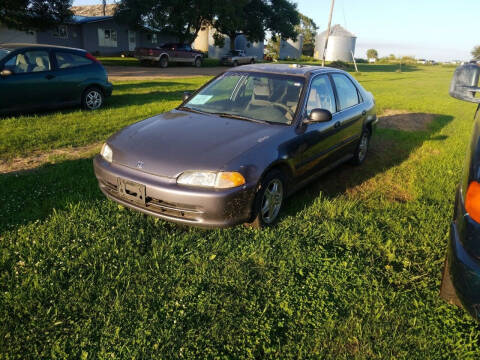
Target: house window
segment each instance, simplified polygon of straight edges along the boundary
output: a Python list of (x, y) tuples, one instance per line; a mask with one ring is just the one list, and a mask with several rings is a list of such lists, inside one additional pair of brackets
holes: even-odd
[(108, 29), (103, 29), (99, 28), (98, 31), (98, 42), (99, 46), (104, 47), (117, 47), (117, 34), (116, 30)]
[(68, 29), (66, 25), (61, 25), (57, 26), (53, 33), (53, 37), (63, 39), (68, 39)]
[(148, 40), (153, 44), (157, 44), (158, 42), (157, 34), (155, 33), (151, 34), (150, 33), (147, 37)]

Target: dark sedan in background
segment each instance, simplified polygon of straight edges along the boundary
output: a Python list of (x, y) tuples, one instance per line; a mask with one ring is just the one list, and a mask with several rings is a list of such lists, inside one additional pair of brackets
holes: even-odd
[(24, 111), (40, 108), (52, 108), (69, 105), (81, 105), (88, 110), (94, 110), (99, 108), (103, 105), (105, 97), (111, 96), (112, 90), (112, 84), (108, 82), (107, 72), (97, 59), (84, 50), (46, 45), (20, 44), (0, 44), (0, 113)]
[(187, 94), (183, 103), (176, 109), (131, 125), (110, 137), (94, 160), (94, 169), (101, 189), (107, 197), (123, 205), (154, 216), (179, 223), (204, 227), (224, 227), (250, 221), (257, 227), (273, 224), (277, 219), (285, 197), (319, 175), (348, 160), (358, 165), (364, 161), (376, 119), (375, 103), (372, 95), (347, 73), (339, 70), (312, 66), (263, 64), (242, 66), (218, 76), (191, 96)]
[[(467, 151), (462, 177), (456, 193), (453, 220), (450, 226), (450, 238), (447, 257), (442, 280), (441, 296), (449, 302), (463, 306), (475, 319), (480, 320), (480, 109), (480, 105), (475, 112), (473, 132), (470, 144)], [(458, 68), (455, 73), (451, 84), (450, 93), (454, 98), (480, 104), (480, 99), (476, 95), (480, 90), (479, 86), (480, 68), (477, 64), (467, 64)]]

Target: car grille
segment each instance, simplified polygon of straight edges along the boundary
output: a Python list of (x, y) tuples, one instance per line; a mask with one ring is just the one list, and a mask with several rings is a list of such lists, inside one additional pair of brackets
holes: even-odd
[(176, 203), (166, 202), (162, 200), (148, 196), (148, 188), (147, 191), (145, 205), (132, 202), (120, 195), (118, 189), (117, 185), (105, 181), (101, 181), (100, 184), (103, 189), (114, 198), (120, 200), (130, 203), (137, 208), (142, 208), (154, 212), (159, 215), (166, 217), (194, 221), (198, 221), (203, 212), (190, 206), (177, 204)]

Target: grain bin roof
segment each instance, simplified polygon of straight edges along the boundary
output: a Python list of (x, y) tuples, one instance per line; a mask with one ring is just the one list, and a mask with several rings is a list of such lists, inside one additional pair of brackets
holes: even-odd
[[(330, 36), (347, 37), (356, 37), (356, 36), (338, 24), (337, 24), (332, 27), (331, 26)], [(323, 37), (326, 36), (327, 32), (327, 30), (326, 30), (318, 35), (319, 37)]]

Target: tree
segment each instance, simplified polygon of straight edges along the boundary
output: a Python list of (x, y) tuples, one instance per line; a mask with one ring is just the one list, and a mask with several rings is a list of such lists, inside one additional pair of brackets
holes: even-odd
[(69, 19), (72, 15), (70, 8), (72, 4), (72, 0), (0, 0), (0, 22), (9, 28), (24, 31), (41, 31), (53, 28)]
[(179, 42), (191, 44), (194, 41), (202, 27), (213, 20), (214, 8), (211, 0), (120, 0), (115, 16), (119, 22), (125, 23), (134, 28), (141, 29), (146, 27), (155, 31), (160, 31), (174, 35), (178, 38)]
[(375, 58), (373, 59), (378, 59), (378, 54), (377, 50), (373, 49), (369, 49), (368, 51), (367, 49), (367, 57), (368, 59)]
[[(296, 5), (287, 0), (224, 0), (215, 2), (215, 15), (212, 25), (218, 33), (227, 36), (230, 42), (230, 48), (234, 49), (235, 39), (238, 34), (243, 34), (251, 42), (263, 41), (265, 38), (265, 32), (270, 31), (275, 38), (277, 35), (283, 39), (291, 38), (296, 39), (297, 34), (295, 26), (299, 24), (299, 14), (296, 9)], [(222, 41), (221, 36), (216, 35), (217, 44)]]
[(479, 46), (475, 46), (472, 51), (471, 53), (473, 57), (474, 60), (480, 60), (480, 44)]
[(310, 18), (300, 13), (299, 12), (300, 24), (295, 27), (296, 32), (303, 35), (303, 45), (302, 52), (304, 55), (313, 56), (314, 51), (315, 43), (316, 32), (318, 28), (314, 21)]

